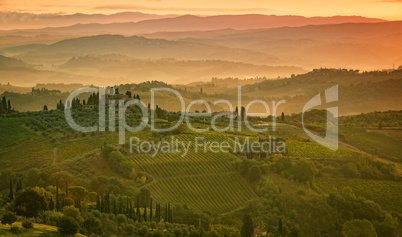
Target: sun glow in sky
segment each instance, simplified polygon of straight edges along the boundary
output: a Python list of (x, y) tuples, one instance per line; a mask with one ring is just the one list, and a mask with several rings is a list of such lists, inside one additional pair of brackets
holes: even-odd
[(296, 0), (282, 0), (278, 1), (264, 0), (239, 0), (235, 1), (231, 0), (192, 0), (188, 1), (180, 0), (124, 0), (110, 1), (86, 0), (0, 0), (0, 11), (26, 12), (38, 14), (45, 13), (54, 13), (65, 14), (84, 13), (91, 14), (98, 13), (109, 14), (126, 11), (138, 11), (146, 13), (165, 14), (188, 14), (207, 15), (230, 14), (240, 14), (255, 13), (272, 15), (286, 15), (319, 16), (350, 15), (357, 15), (384, 19), (389, 20), (402, 20), (402, 0), (313, 0), (304, 1)]

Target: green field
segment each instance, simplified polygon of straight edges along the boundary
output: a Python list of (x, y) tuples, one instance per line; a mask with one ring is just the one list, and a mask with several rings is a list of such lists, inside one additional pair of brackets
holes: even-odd
[[(182, 157), (182, 153), (171, 153), (159, 154), (154, 157), (150, 154), (135, 154), (130, 156), (130, 160), (134, 162), (139, 169), (154, 177), (154, 181), (147, 185), (155, 199), (161, 202), (166, 202), (170, 200), (175, 203), (180, 204), (186, 204), (194, 209), (198, 211), (209, 210), (215, 213), (223, 213), (244, 206), (247, 201), (255, 195), (251, 187), (236, 171), (233, 164), (238, 158), (230, 153), (215, 153), (211, 152), (205, 153), (201, 151), (196, 152), (192, 147), (190, 151), (187, 155)], [(194, 135), (185, 135), (188, 140), (194, 140)], [(184, 140), (184, 135), (179, 137)], [(217, 139), (223, 139), (217, 135)]]

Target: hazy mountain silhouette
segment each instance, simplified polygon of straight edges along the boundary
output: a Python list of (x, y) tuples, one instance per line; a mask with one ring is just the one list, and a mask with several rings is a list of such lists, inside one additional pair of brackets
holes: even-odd
[(24, 29), (37, 29), (47, 27), (54, 27), (67, 26), (77, 24), (99, 23), (104, 24), (118, 22), (135, 22), (152, 19), (157, 19), (171, 17), (175, 17), (178, 15), (165, 15), (149, 14), (138, 12), (122, 12), (114, 14), (109, 15), (101, 14), (85, 14), (79, 13), (70, 15), (48, 14), (34, 14), (30, 13), (8, 12), (0, 12), (0, 24), (2, 24), (1, 30)]
[[(134, 36), (130, 37), (126, 37), (119, 35), (100, 35), (63, 40), (56, 43), (38, 48), (29, 49), (25, 54), (18, 56), (28, 61), (31, 60), (42, 63), (41, 58), (48, 60), (49, 57), (58, 58), (65, 61), (74, 56), (79, 56), (91, 54), (119, 54), (126, 55), (138, 58), (147, 59), (173, 58), (183, 60), (224, 60), (258, 64), (279, 64), (280, 60), (276, 57), (271, 55), (247, 50), (230, 48), (222, 46), (211, 46), (206, 44), (200, 43), (171, 41), (160, 39), (150, 39)], [(9, 49), (5, 49), (4, 52), (9, 52)]]
[(212, 45), (246, 49), (258, 52), (262, 52), (274, 55), (280, 58), (282, 62), (291, 65), (297, 65), (311, 69), (321, 67), (334, 67), (357, 68), (367, 70), (387, 68), (392, 68), (393, 64), (397, 65), (402, 64), (401, 56), (402, 54), (402, 21), (395, 21), (393, 22), (371, 23), (350, 23), (326, 25), (313, 25), (297, 27), (286, 27), (267, 29), (237, 31), (233, 30), (209, 31), (163, 32), (151, 34), (144, 34), (145, 37), (152, 38), (162, 38), (192, 42), (206, 43)]
[[(259, 15), (258, 14), (250, 14), (246, 15), (230, 15), (208, 16), (204, 17), (191, 15), (187, 15), (175, 17), (158, 19), (145, 20), (134, 23), (129, 21), (130, 17), (127, 17), (127, 21), (122, 23), (100, 24), (101, 22), (90, 24), (79, 24), (63, 27), (49, 27), (37, 30), (27, 30), (27, 32), (45, 33), (82, 34), (86, 35), (91, 34), (107, 33), (129, 35), (142, 33), (149, 33), (163, 31), (179, 31), (202, 30), (213, 30), (229, 28), (239, 30), (265, 28), (281, 27), (288, 26), (290, 27), (308, 25), (335, 24), (351, 22), (358, 23), (363, 23), (384, 22), (384, 20), (373, 18), (368, 18), (357, 16), (312, 17), (294, 16)], [(15, 33), (22, 33), (19, 31), (12, 31)]]
[(0, 68), (5, 69), (12, 69), (25, 68), (29, 68), (32, 66), (27, 63), (21, 60), (13, 58), (0, 55)]

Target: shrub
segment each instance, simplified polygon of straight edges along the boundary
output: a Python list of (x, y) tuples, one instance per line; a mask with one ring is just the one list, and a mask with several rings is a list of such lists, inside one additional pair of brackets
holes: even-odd
[(61, 218), (58, 224), (58, 230), (61, 235), (72, 235), (77, 233), (79, 228), (79, 225), (75, 219), (71, 217), (65, 216)]
[(60, 219), (62, 218), (63, 214), (59, 212), (51, 211), (46, 211), (41, 214), (41, 215), (43, 222), (48, 225), (56, 226)]
[(146, 236), (148, 233), (148, 228), (145, 226), (143, 226), (140, 230), (140, 235), (142, 236)]
[(305, 195), (305, 191), (302, 189), (298, 189), (297, 192), (298, 195)]
[(19, 229), (20, 228), (16, 226), (12, 226), (10, 229), (10, 231), (15, 232), (17, 232)]
[(6, 225), (6, 224), (10, 225), (10, 228), (14, 222), (17, 221), (17, 217), (15, 213), (11, 212), (8, 212), (3, 215), (1, 220), (1, 224)]
[(22, 226), (26, 229), (32, 229), (33, 228), (33, 224), (32, 221), (28, 220), (29, 219), (25, 219), (22, 223)]

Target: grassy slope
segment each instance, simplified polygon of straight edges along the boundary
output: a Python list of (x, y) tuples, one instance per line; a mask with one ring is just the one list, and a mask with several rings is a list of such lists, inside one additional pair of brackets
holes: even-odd
[[(9, 226), (0, 224), (0, 236), (6, 236), (4, 237), (13, 236), (30, 236), (28, 237), (35, 236), (39, 236), (45, 233), (51, 232), (55, 232), (57, 231), (57, 227), (41, 224), (34, 223), (34, 228), (32, 229), (27, 229), (23, 228), (21, 222), (16, 222), (12, 225), (20, 228), (17, 232), (11, 232)], [(85, 236), (81, 234), (77, 234), (75, 236), (79, 237), (83, 237)]]

